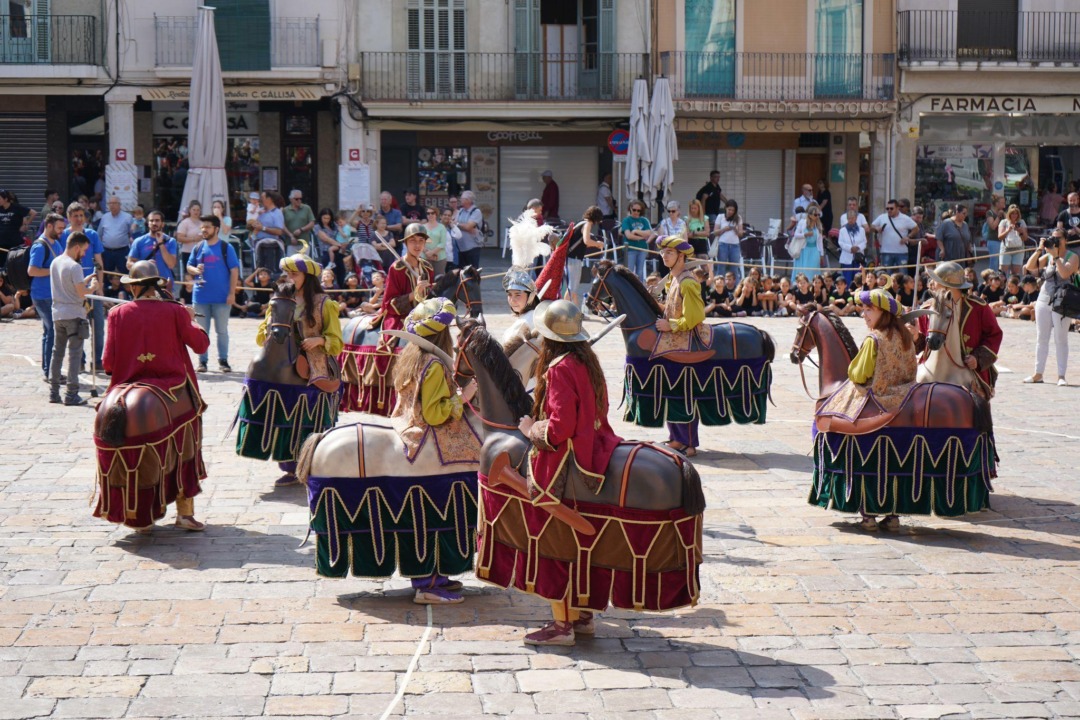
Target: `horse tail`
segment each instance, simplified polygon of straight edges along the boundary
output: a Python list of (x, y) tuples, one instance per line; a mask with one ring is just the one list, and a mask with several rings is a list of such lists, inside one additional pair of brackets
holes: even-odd
[(775, 360), (775, 342), (769, 333), (763, 330), (759, 330), (762, 336), (762, 353), (770, 364)]
[(306, 485), (312, 467), (313, 459), (317, 446), (321, 440), (325, 433), (311, 433), (302, 446), (297, 460), (296, 475), (300, 482)]
[(681, 490), (682, 494), (682, 509), (689, 515), (701, 515), (705, 510), (706, 504), (699, 473), (693, 463), (688, 460), (683, 460), (679, 462), (682, 478)]
[(972, 398), (974, 406), (974, 421), (975, 429), (981, 434), (992, 435), (993, 431), (993, 425), (990, 402), (978, 394), (972, 393)]
[(104, 443), (114, 446), (122, 445), (126, 437), (127, 414), (126, 402), (121, 394), (113, 404), (107, 407), (104, 413), (101, 425), (100, 438)]

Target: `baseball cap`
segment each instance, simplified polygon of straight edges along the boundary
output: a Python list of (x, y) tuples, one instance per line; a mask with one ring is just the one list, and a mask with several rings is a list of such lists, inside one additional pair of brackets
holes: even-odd
[(551, 169), (547, 169), (542, 172), (541, 176), (544, 177), (553, 177), (553, 173)]
[(260, 194), (257, 192), (253, 191), (249, 193), (248, 197), (252, 200), (256, 200), (260, 199)]

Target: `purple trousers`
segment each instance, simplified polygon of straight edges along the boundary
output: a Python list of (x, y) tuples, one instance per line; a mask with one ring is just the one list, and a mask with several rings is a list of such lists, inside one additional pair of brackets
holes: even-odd
[(669, 440), (679, 442), (687, 447), (698, 448), (698, 420), (696, 419), (688, 423), (666, 423), (669, 430)]

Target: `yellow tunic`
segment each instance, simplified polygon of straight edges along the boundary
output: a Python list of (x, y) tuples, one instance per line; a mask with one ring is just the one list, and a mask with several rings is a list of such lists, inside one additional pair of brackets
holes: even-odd
[(669, 353), (690, 351), (693, 346), (693, 339), (695, 334), (701, 346), (709, 347), (711, 343), (711, 327), (704, 323), (705, 313), (700, 284), (689, 271), (684, 271), (677, 276), (670, 276), (666, 282), (667, 299), (664, 306), (664, 318), (670, 323), (671, 331), (658, 333), (651, 357), (658, 357)]
[(463, 411), (463, 406), (460, 396), (452, 392), (448, 384), (441, 363), (432, 363), (426, 368), (421, 386), (421, 410), (424, 421), (430, 426), (439, 426), (451, 419), (456, 420), (461, 418)]
[(896, 334), (873, 330), (863, 343), (848, 369), (848, 380), (822, 404), (817, 414), (837, 416), (853, 420), (859, 418), (868, 402), (877, 407), (872, 414), (896, 412), (904, 402), (914, 382), (917, 363), (913, 346), (905, 347)]
[(410, 462), (414, 461), (429, 436), (433, 439), (442, 465), (479, 462), (480, 439), (463, 417), (463, 405), (449, 368), (432, 355), (424, 369), (420, 384), (407, 383), (397, 397), (397, 403), (391, 415), (391, 423), (402, 439), (406, 456)]
[[(336, 356), (343, 350), (343, 340), (340, 322), (340, 307), (338, 303), (327, 298), (323, 303), (322, 322), (322, 330), (321, 335), (324, 340), (324, 349), (327, 355)], [(270, 321), (270, 309), (268, 305), (266, 314), (257, 331), (256, 344), (261, 346), (265, 343)], [(304, 313), (304, 307), (302, 303), (297, 303), (294, 315), (294, 320), (302, 320)]]

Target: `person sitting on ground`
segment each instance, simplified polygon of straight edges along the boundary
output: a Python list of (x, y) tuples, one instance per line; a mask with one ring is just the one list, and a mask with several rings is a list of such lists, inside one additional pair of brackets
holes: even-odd
[(351, 317), (353, 313), (359, 311), (364, 300), (364, 293), (359, 291), (359, 277), (354, 273), (348, 273), (345, 278), (345, 288), (346, 292), (341, 293), (338, 299), (341, 306), (341, 313), (342, 317)]
[(368, 300), (362, 303), (360, 308), (363, 313), (372, 313), (376, 312), (381, 308), (385, 287), (386, 274), (382, 271), (377, 270), (372, 273), (371, 278), (372, 288), (374, 292), (370, 294)]
[(645, 285), (651, 295), (659, 301), (662, 301), (663, 295), (663, 285), (662, 278), (658, 272), (651, 272), (646, 278)]
[(785, 317), (790, 315), (794, 315), (794, 297), (792, 292), (791, 283), (789, 276), (785, 275), (779, 277), (777, 296), (777, 309), (776, 314), (781, 317)]
[[(801, 272), (796, 275), (795, 286), (792, 292), (792, 297), (793, 305), (788, 309), (794, 311), (799, 307), (815, 301), (811, 283), (806, 274)], [(816, 279), (820, 279), (820, 276), (815, 276)], [(796, 311), (790, 314), (795, 315)]]
[(1019, 302), (1012, 306), (1012, 317), (1025, 320), (1034, 320), (1034, 316), (1035, 304), (1038, 298), (1039, 292), (1039, 284), (1037, 278), (1031, 275), (1025, 275), (1021, 281), (1021, 286), (1022, 292)]
[(735, 295), (735, 313), (736, 317), (761, 316), (761, 306), (758, 299), (758, 281), (755, 276), (749, 275), (740, 282)]
[(8, 285), (5, 272), (0, 269), (0, 318), (5, 319), (11, 318), (18, 308), (16, 296), (12, 288)]
[(1013, 318), (1013, 308), (1019, 303), (1022, 292), (1020, 285), (1020, 278), (1015, 275), (1011, 275), (1007, 280), (1002, 298), (999, 302), (990, 304), (991, 309), (1000, 317)]
[(247, 297), (247, 304), (245, 308), (245, 317), (263, 317), (274, 287), (270, 271), (264, 267), (258, 267), (244, 279), (243, 286), (249, 290), (245, 293)]
[(727, 288), (724, 276), (715, 276), (712, 289), (707, 293), (705, 310), (706, 316), (715, 317), (732, 317), (733, 314), (732, 305), (734, 299), (732, 294)]
[(849, 316), (857, 313), (857, 308), (850, 292), (848, 291), (846, 279), (842, 275), (836, 279), (834, 291), (830, 295), (829, 300), (829, 304), (840, 316)]
[(778, 305), (778, 296), (775, 289), (773, 277), (767, 275), (762, 278), (760, 291), (758, 294), (758, 300), (761, 305), (762, 314), (766, 317), (773, 317), (776, 313)]

